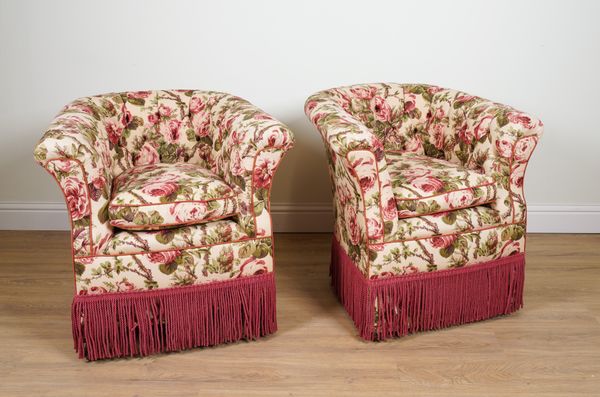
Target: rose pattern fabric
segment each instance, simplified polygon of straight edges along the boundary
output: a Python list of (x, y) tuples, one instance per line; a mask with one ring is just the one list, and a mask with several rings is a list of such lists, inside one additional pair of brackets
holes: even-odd
[(172, 164), (153, 164), (134, 167), (115, 178), (113, 185), (113, 197), (109, 205), (109, 214), (112, 226), (130, 230), (142, 230), (157, 229), (202, 223), (235, 215), (237, 211), (237, 199), (233, 189), (212, 172), (198, 165), (185, 163), (176, 163)]
[(141, 231), (133, 231), (125, 230), (117, 231), (107, 243), (101, 253), (107, 255), (130, 254), (141, 252), (150, 252), (174, 249), (184, 249), (202, 246), (213, 245), (244, 240), (249, 238), (239, 224), (231, 219), (224, 219), (200, 224), (175, 228), (169, 228), (157, 230)]
[(388, 151), (386, 158), (394, 192), (399, 218), (405, 218), (436, 213), (451, 210), (472, 207), (493, 202), (495, 198), (496, 188), (494, 179), (490, 176), (482, 174), (447, 161), (410, 153), (400, 154)]
[[(334, 193), (335, 235), (339, 242), (363, 273), (369, 277), (386, 277), (416, 271), (426, 271), (473, 264), (512, 254), (523, 250), (526, 213), (523, 185), (525, 167), (543, 131), (542, 121), (515, 109), (458, 91), (427, 85), (390, 83), (386, 84), (364, 84), (321, 91), (307, 98), (305, 112), (321, 134), (326, 147)], [(418, 180), (415, 158), (422, 158), (439, 177), (426, 173)], [(448, 193), (440, 200), (421, 201), (430, 191)], [(408, 180), (419, 187), (421, 197), (408, 195)], [(406, 198), (416, 198), (423, 203), (420, 208), (406, 203)], [(466, 190), (449, 189), (460, 185), (466, 186)], [(444, 170), (436, 169), (434, 164), (444, 164)], [(490, 184), (483, 188), (474, 184)], [(441, 213), (421, 216), (436, 211)]]
[(244, 241), (210, 245), (203, 247), (162, 251), (141, 251), (134, 254), (112, 255), (99, 255), (75, 258), (75, 266), (77, 294), (82, 295), (147, 290), (166, 288), (219, 281), (273, 272), (272, 240), (268, 237)]
[[(88, 284), (90, 272), (98, 272), (96, 256), (178, 248), (187, 259), (186, 251), (203, 252), (203, 260), (213, 261), (225, 257), (220, 250), (191, 248), (199, 245), (227, 247), (233, 257), (250, 261), (239, 274), (246, 275), (259, 270), (271, 271), (270, 256), (263, 257), (263, 247), (255, 251), (261, 258), (238, 250), (245, 246), (268, 240), (272, 236), (269, 197), (274, 173), (284, 153), (293, 146), (293, 137), (288, 128), (245, 100), (229, 94), (211, 91), (173, 90), (114, 93), (78, 99), (65, 107), (56, 117), (34, 150), (34, 158), (54, 176), (65, 195), (72, 226), (72, 250), (79, 273), (86, 276), (77, 278), (77, 290), (95, 292), (122, 290), (131, 283), (136, 289), (145, 287), (132, 276), (119, 287), (112, 271), (94, 275), (94, 281)], [(160, 167), (164, 164), (183, 164), (190, 164), (205, 169), (230, 188), (236, 198), (221, 208), (236, 215), (230, 220), (160, 231), (122, 231), (110, 225), (109, 206), (115, 178), (137, 167)], [(189, 218), (215, 209), (179, 207), (160, 215), (164, 219), (171, 217), (185, 224)], [(180, 194), (185, 188), (168, 183), (162, 186), (148, 186), (143, 195)], [(116, 269), (123, 260), (121, 256), (102, 257)], [(159, 220), (147, 214), (136, 218), (143, 224)], [(170, 279), (158, 284), (174, 286), (179, 281)], [(219, 270), (227, 267), (212, 266)], [(156, 285), (149, 281), (148, 287)]]
[(525, 237), (525, 225), (521, 224), (495, 225), (484, 228), (425, 238), (408, 239), (398, 242), (369, 246), (371, 259), (368, 275), (371, 279), (429, 271), (460, 267), (489, 261), (503, 257), (516, 254), (524, 251)]
[(478, 206), (473, 208), (453, 210), (429, 215), (400, 219), (397, 231), (392, 241), (402, 241), (420, 238), (427, 238), (436, 236), (468, 231), (477, 230), (500, 225), (500, 216), (497, 210), (492, 209), (487, 206)]

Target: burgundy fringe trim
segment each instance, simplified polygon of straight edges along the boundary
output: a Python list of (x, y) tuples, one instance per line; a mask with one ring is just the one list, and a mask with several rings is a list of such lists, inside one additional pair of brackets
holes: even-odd
[(361, 337), (367, 340), (383, 340), (416, 332), (437, 329), (487, 319), (495, 316), (509, 314), (523, 307), (523, 297), (525, 254), (520, 254), (461, 268), (422, 273), (371, 280), (366, 279), (334, 237), (332, 244), (332, 253), (330, 273), (333, 288), (357, 327)]
[(273, 273), (268, 274), (206, 284), (150, 291), (115, 293), (74, 297), (72, 308), (72, 317), (74, 344), (80, 358), (86, 358), (91, 361), (101, 359), (130, 356), (144, 356), (160, 352), (178, 351), (191, 348), (232, 342), (242, 339), (252, 340), (277, 331), (276, 315), (275, 284)]

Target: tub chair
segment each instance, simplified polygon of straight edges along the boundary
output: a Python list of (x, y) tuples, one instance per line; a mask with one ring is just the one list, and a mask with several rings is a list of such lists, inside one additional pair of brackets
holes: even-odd
[(325, 90), (307, 98), (305, 112), (320, 132), (326, 148), (333, 187), (335, 220), (331, 267), (332, 286), (364, 339), (378, 340), (480, 320), (513, 312), (522, 307), (525, 257), (526, 205), (523, 190), (524, 173), (529, 159), (542, 133), (542, 121), (509, 107), (461, 92), (429, 85), (397, 84), (368, 84)]
[(75, 291), (72, 307), (72, 327), (75, 349), (81, 357), (93, 360), (125, 356), (138, 356), (256, 338), (276, 331), (275, 287), (273, 273), (273, 241), (269, 197), (273, 175), (283, 155), (292, 145), (292, 134), (285, 126), (241, 98), (219, 92), (176, 90), (115, 93), (78, 99), (64, 108), (45, 133), (34, 151), (35, 158), (56, 180), (64, 194), (70, 218)]

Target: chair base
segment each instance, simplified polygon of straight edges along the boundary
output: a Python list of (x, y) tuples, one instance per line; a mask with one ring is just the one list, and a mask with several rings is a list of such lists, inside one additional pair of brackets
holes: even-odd
[(367, 340), (383, 340), (422, 331), (433, 330), (460, 324), (478, 321), (514, 312), (523, 306), (523, 296), (525, 257), (524, 253), (466, 267), (371, 280), (366, 278), (334, 237), (332, 244), (332, 257), (330, 270), (331, 282), (334, 290), (358, 329), (361, 337)]
[(274, 273), (260, 275), (198, 285), (150, 291), (111, 293), (97, 295), (75, 296), (72, 306), (72, 317), (74, 346), (80, 357), (92, 360), (131, 356), (144, 356), (161, 352), (168, 352), (232, 342), (243, 339), (252, 340), (277, 331)]

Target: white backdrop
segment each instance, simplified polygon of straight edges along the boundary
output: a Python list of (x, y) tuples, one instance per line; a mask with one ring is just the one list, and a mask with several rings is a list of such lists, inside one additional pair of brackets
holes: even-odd
[(297, 146), (284, 161), (275, 180), (273, 196), (278, 230), (322, 230), (327, 227), (330, 193), (322, 142), (303, 114), (304, 99), (316, 90), (353, 83), (386, 81), (431, 83), (466, 91), (534, 113), (545, 122), (546, 132), (527, 170), (526, 193), (530, 208), (530, 227), (537, 231), (600, 231), (600, 133), (597, 120), (600, 88), (600, 1), (382, 1), (314, 0), (292, 1), (62, 1), (0, 0), (0, 138), (0, 228), (64, 228), (67, 224), (59, 188), (32, 160), (32, 147), (61, 106), (78, 97), (104, 92), (164, 88), (190, 88), (224, 90), (246, 98), (289, 125), (296, 134)]

